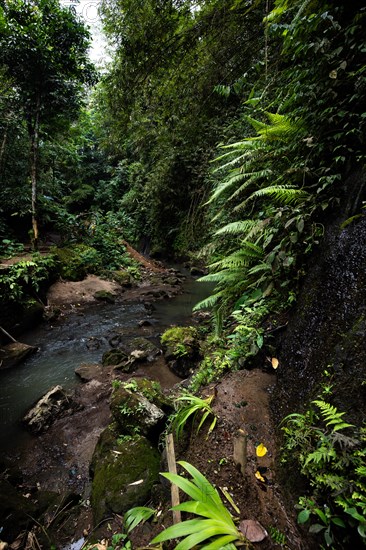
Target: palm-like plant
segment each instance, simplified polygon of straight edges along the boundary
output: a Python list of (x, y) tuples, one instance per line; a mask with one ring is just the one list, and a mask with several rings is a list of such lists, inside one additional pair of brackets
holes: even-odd
[(193, 466), (186, 462), (182, 461), (178, 463), (191, 475), (192, 481), (178, 474), (166, 473), (161, 474), (175, 484), (192, 499), (173, 507), (173, 510), (178, 510), (196, 515), (197, 517), (169, 527), (152, 540), (152, 544), (183, 537), (185, 538), (176, 546), (175, 550), (189, 550), (199, 544), (204, 543), (200, 550), (235, 550), (236, 546), (232, 542), (245, 542), (245, 538), (235, 525), (231, 515), (224, 505), (217, 491), (203, 475)]
[(175, 433), (178, 440), (181, 436), (184, 428), (190, 419), (194, 422), (198, 414), (202, 414), (197, 428), (197, 432), (200, 430), (207, 418), (211, 415), (213, 418), (209, 428), (208, 434), (213, 430), (217, 422), (217, 418), (211, 406), (214, 395), (212, 395), (204, 399), (191, 394), (186, 394), (177, 398), (178, 405), (178, 409), (172, 420), (172, 429)]

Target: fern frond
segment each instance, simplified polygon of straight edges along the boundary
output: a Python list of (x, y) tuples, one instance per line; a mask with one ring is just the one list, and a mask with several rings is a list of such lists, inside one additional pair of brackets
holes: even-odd
[(242, 221), (232, 222), (226, 225), (215, 232), (215, 235), (238, 234), (245, 233), (249, 231), (259, 223), (253, 220), (244, 220)]
[(222, 296), (223, 295), (222, 291), (212, 295), (205, 299), (199, 302), (193, 307), (193, 311), (198, 311), (204, 309), (212, 309), (218, 302)]
[(349, 427), (354, 427), (354, 425), (348, 423), (343, 420), (343, 416), (345, 415), (345, 412), (339, 412), (336, 407), (331, 405), (328, 403), (321, 400), (314, 400), (313, 403), (320, 409), (321, 413), (327, 427), (332, 426), (332, 432), (336, 432)]
[[(247, 189), (254, 183), (260, 180), (266, 179), (273, 174), (271, 169), (265, 169), (263, 170), (249, 173), (245, 174), (245, 178), (243, 177), (240, 179), (244, 179), (248, 177), (244, 184), (239, 187), (229, 198), (230, 201), (243, 193), (243, 191)], [(239, 178), (237, 182), (241, 181)]]
[(270, 272), (272, 271), (271, 266), (265, 263), (260, 263), (248, 270), (248, 275), (254, 275), (260, 272)]
[(249, 202), (257, 198), (261, 198), (269, 196), (273, 198), (280, 203), (289, 205), (298, 202), (302, 201), (308, 197), (308, 193), (288, 185), (273, 185), (256, 191), (249, 196), (244, 202), (234, 208), (235, 211), (246, 207)]

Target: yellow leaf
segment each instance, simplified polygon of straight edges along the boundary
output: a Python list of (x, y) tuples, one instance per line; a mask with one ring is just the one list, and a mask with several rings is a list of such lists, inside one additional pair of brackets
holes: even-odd
[(255, 473), (255, 477), (260, 481), (264, 483), (265, 483), (265, 480), (259, 471), (257, 470)]
[(256, 447), (256, 454), (258, 457), (262, 457), (266, 455), (267, 453), (267, 448), (263, 445), (265, 444), (261, 443)]
[(277, 369), (279, 365), (279, 362), (277, 358), (272, 358), (271, 361), (272, 367), (275, 369)]

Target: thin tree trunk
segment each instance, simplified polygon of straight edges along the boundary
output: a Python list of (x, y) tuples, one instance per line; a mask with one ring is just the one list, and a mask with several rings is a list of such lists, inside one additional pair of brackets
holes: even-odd
[(38, 245), (38, 223), (37, 200), (37, 179), (38, 157), (39, 133), (40, 111), (40, 98), (38, 98), (35, 116), (34, 123), (30, 131), (31, 151), (30, 150), (31, 163), (30, 167), (31, 183), (31, 202), (32, 224), (33, 235), (32, 242), (32, 248), (37, 251)]
[(2, 170), (2, 165), (5, 152), (5, 150), (7, 139), (8, 130), (8, 126), (7, 124), (4, 130), (4, 133), (1, 144), (0, 151), (0, 175)]

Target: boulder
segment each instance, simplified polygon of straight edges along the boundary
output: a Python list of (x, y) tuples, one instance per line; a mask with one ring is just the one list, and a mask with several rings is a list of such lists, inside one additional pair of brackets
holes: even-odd
[(189, 326), (185, 327), (178, 326), (167, 329), (163, 334), (161, 338), (161, 342), (163, 347), (165, 357), (168, 362), (169, 367), (175, 374), (181, 378), (185, 378), (189, 377), (202, 357), (198, 332), (196, 327)]
[(103, 371), (101, 366), (97, 364), (82, 364), (76, 369), (75, 370), (75, 374), (80, 377), (80, 379), (84, 382), (88, 382), (93, 379), (98, 378), (101, 376)]
[(112, 513), (123, 514), (128, 510), (133, 507), (145, 504), (149, 498), (152, 486), (158, 480), (160, 461), (160, 456), (157, 450), (151, 445), (147, 439), (139, 435), (123, 437), (118, 438), (114, 430), (109, 427), (101, 434), (93, 456), (92, 465), (93, 479), (92, 483), (91, 500), (95, 525), (99, 524), (104, 518)]
[(121, 347), (129, 356), (137, 356), (140, 361), (153, 361), (157, 356), (161, 354), (161, 350), (154, 344), (146, 338), (142, 337), (136, 337), (123, 344)]
[(0, 369), (10, 368), (22, 362), (30, 355), (36, 352), (38, 348), (23, 343), (17, 342), (13, 342), (0, 348)]
[(131, 372), (135, 367), (135, 363), (148, 361), (149, 362), (153, 361), (161, 352), (161, 350), (146, 338), (142, 337), (138, 337), (130, 340), (126, 343), (124, 343), (117, 348), (115, 348), (104, 353), (102, 360), (104, 366), (112, 365), (124, 372)]
[(122, 270), (118, 270), (113, 272), (113, 276), (114, 280), (122, 286), (125, 287), (131, 287), (132, 285), (133, 279), (130, 274), (126, 271)]
[(165, 415), (161, 408), (148, 400), (143, 394), (131, 391), (123, 385), (113, 391), (110, 405), (112, 414), (118, 426), (120, 433), (134, 435), (132, 434), (140, 433), (150, 438), (157, 439), (164, 427), (164, 423)]
[(58, 385), (48, 391), (25, 415), (22, 420), (22, 421), (31, 432), (35, 434), (41, 433), (47, 430), (57, 417), (68, 408), (70, 407), (70, 401), (62, 386)]
[(102, 301), (112, 304), (116, 303), (115, 302), (115, 295), (108, 291), (104, 290), (100, 290), (96, 292), (93, 295), (96, 300)]
[(132, 369), (132, 365), (129, 360), (129, 356), (120, 348), (115, 348), (110, 350), (109, 350), (103, 354), (102, 361), (102, 366), (114, 366), (129, 373)]

